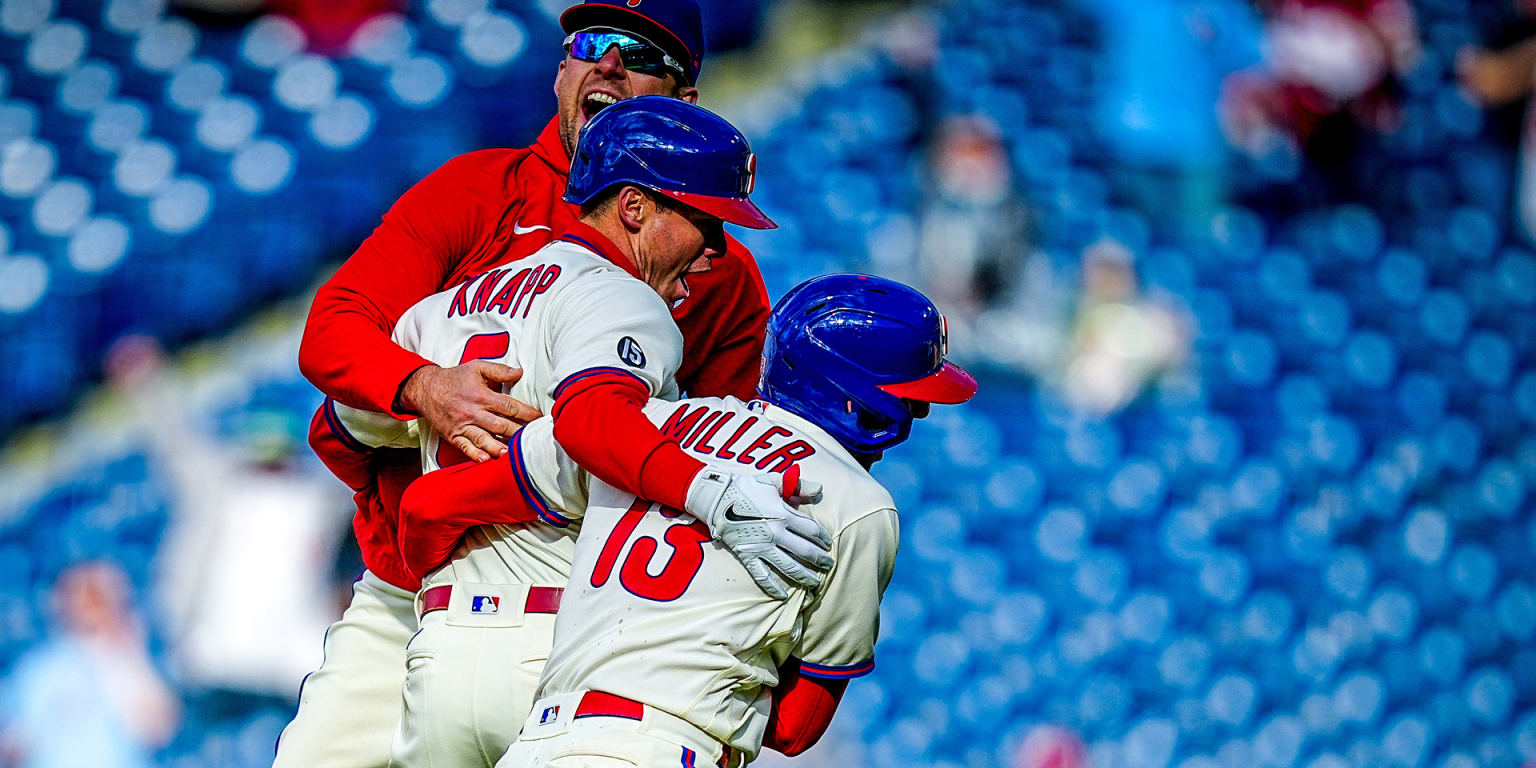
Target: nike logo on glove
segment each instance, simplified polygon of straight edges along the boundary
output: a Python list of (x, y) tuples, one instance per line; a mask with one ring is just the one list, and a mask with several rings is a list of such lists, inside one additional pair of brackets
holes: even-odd
[(520, 236), (531, 233), (538, 230), (552, 231), (550, 227), (545, 225), (535, 225), (527, 227), (520, 226), (520, 221), (516, 221), (512, 229), (515, 236)]
[(725, 510), (723, 514), (725, 519), (730, 522), (736, 522), (734, 523), (745, 522), (759, 521), (763, 518), (742, 516), (734, 512), (734, 507), (730, 507)]

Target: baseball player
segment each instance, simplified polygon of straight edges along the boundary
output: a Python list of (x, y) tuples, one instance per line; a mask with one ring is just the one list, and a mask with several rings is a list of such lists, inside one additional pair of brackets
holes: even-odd
[[(745, 138), (724, 120), (693, 104), (663, 97), (639, 97), (607, 109), (582, 130), (565, 198), (582, 207), (583, 215), (560, 239), (531, 256), (421, 301), (402, 316), (393, 336), (404, 347), (433, 360), (454, 361), (474, 356), (516, 363), (524, 372), (510, 394), (551, 413), (552, 432), (581, 466), (641, 467), (632, 484), (704, 519), (765, 591), (787, 597), (784, 578), (804, 586), (819, 584), (819, 577), (799, 560), (829, 565), (816, 525), (783, 505), (775, 482), (749, 466), (728, 474), (709, 472), (646, 419), (641, 409), (651, 397), (676, 399), (673, 377), (682, 356), (682, 340), (667, 305), (687, 296), (689, 275), (699, 273), (723, 244), (722, 220), (762, 229), (773, 225), (748, 199), (754, 162)], [(407, 652), (404, 712), (393, 757), (396, 765), (492, 765), (512, 740), (530, 703), (570, 565), (572, 542), (565, 534), (543, 523), (512, 526), (477, 526), (467, 533), (452, 564), (426, 577), (418, 606), (425, 617)], [(332, 403), (329, 410), (339, 435), (372, 446), (399, 443), (411, 430), (393, 418)], [(462, 456), (427, 424), (416, 430), (425, 471), (464, 462)], [(499, 652), (483, 657), (476, 648), (491, 643)]]
[[(466, 506), (497, 505), (505, 519), (537, 519), (582, 526), (548, 661), (521, 734), (497, 765), (503, 768), (732, 766), (753, 759), (764, 745), (790, 755), (805, 750), (824, 733), (848, 680), (872, 671), (879, 602), (892, 572), (899, 528), (891, 496), (866, 472), (883, 451), (903, 441), (931, 403), (961, 403), (973, 397), (977, 383), (963, 370), (942, 358), (946, 344), (944, 320), (922, 294), (893, 281), (861, 275), (835, 275), (811, 279), (784, 296), (770, 318), (758, 399), (747, 404), (732, 397), (650, 402), (644, 411), (655, 425), (709, 465), (706, 473), (736, 473), (744, 466), (786, 474), (785, 488), (796, 488), (799, 471), (826, 480), (827, 491), (801, 486), (795, 499), (831, 533), (836, 564), (820, 589), (795, 589), (788, 600), (771, 600), (753, 585), (739, 562), (721, 550), (697, 515), (634, 495), (588, 475), (556, 444), (550, 420), (535, 420), (512, 440), (511, 478), (492, 471), (492, 465), (468, 465), (423, 476), (406, 492), (401, 517), (413, 532), (404, 554), (413, 567), (429, 567), (462, 528), (455, 519)], [(483, 650), (466, 641), (460, 650), (492, 657), (504, 651), (482, 635)], [(457, 605), (464, 621), (479, 603)]]
[[(404, 194), (360, 248), (317, 293), (300, 349), (300, 369), (315, 386), (340, 403), (405, 419), (417, 416), (467, 457), (480, 461), (505, 450), (496, 439), (539, 412), (500, 392), (521, 374), (508, 366), (484, 360), (430, 360), (397, 344), (390, 336), (401, 314), (419, 300), (540, 250), (576, 221), (580, 208), (561, 199), (580, 128), (607, 105), (635, 96), (656, 94), (695, 102), (704, 42), (697, 0), (591, 0), (566, 10), (560, 22), (569, 36), (554, 82), (558, 110), (532, 147), (478, 151), (453, 159)], [(405, 646), (416, 626), (413, 598), (420, 585), (400, 561), (396, 520), (400, 492), (422, 471), (418, 453), (346, 444), (330, 426), (329, 410), (323, 407), (312, 422), (311, 443), (356, 494), (355, 530), (367, 570), (355, 585), (352, 605), (325, 636), (325, 665), (305, 679), (295, 720), (283, 731), (276, 766), (367, 768), (387, 765), (405, 664)], [(683, 338), (684, 356), (675, 378), (680, 388), (692, 394), (748, 396), (754, 386), (769, 302), (751, 254), (727, 234), (724, 254), (713, 260), (711, 271), (689, 276), (690, 295), (671, 309)]]

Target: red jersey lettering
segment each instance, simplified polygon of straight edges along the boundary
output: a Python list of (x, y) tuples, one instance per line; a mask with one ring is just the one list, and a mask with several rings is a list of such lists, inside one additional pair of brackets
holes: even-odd
[(488, 308), (505, 315), (509, 312), (515, 295), (519, 287), (530, 273), (532, 269), (525, 268), (516, 274), (502, 289), (491, 303)]
[(742, 425), (732, 436), (716, 453), (719, 458), (728, 460), (733, 458), (737, 455), (729, 449), (759, 420), (754, 416), (749, 418)]
[(792, 435), (790, 431), (781, 427), (773, 426), (751, 443), (746, 450), (742, 452), (737, 461), (744, 464), (753, 464), (756, 460), (752, 454), (756, 451), (771, 446), (771, 440), (775, 437)]
[(486, 274), (476, 292), (470, 311), (476, 313), (484, 311), (493, 294), (497, 282), (510, 270), (492, 270)]
[[(680, 447), (699, 453), (754, 466), (761, 471), (782, 472), (797, 462), (814, 454), (817, 450), (804, 440), (796, 439), (786, 443), (778, 439), (793, 436), (792, 431), (776, 425), (771, 425), (755, 438), (738, 454), (734, 447), (746, 440), (746, 435), (761, 423), (758, 417), (750, 416), (732, 432), (730, 437), (718, 446), (710, 443), (737, 415), (726, 411), (716, 411), (703, 407), (690, 411), (685, 405), (673, 413), (662, 427), (663, 434), (675, 439), (686, 433), (687, 437), (680, 440)], [(755, 455), (766, 449), (772, 449), (760, 459)]]
[(765, 469), (771, 472), (781, 472), (786, 470), (796, 462), (815, 453), (815, 449), (809, 444), (802, 440), (797, 440), (775, 450), (754, 465), (759, 469)]
[(661, 432), (666, 436), (681, 441), (687, 433), (695, 427), (699, 421), (709, 410), (703, 406), (691, 411), (686, 404), (674, 411), (661, 428)]

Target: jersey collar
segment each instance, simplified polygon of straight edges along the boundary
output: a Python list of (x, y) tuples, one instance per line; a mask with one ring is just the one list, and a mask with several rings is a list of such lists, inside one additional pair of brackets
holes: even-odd
[(568, 176), (570, 167), (570, 161), (560, 137), (558, 127), (558, 115), (549, 121), (531, 148), (532, 152), (541, 158), (562, 176)]
[(633, 262), (621, 253), (617, 247), (605, 236), (589, 225), (579, 221), (572, 223), (558, 239), (565, 242), (576, 244), (617, 265), (634, 278), (643, 280)]
[(792, 412), (759, 397), (748, 402), (748, 409), (754, 412), (763, 414), (773, 421), (785, 423), (801, 432), (820, 448), (840, 455), (856, 467), (860, 464), (850, 451), (818, 425)]

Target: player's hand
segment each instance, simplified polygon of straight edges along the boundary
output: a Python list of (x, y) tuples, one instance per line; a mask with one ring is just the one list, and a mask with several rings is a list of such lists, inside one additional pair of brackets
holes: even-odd
[(494, 362), (478, 360), (449, 368), (425, 366), (413, 373), (402, 388), (401, 398), (403, 405), (419, 414), (441, 438), (448, 441), (472, 461), (481, 462), (504, 455), (507, 451), (505, 440), (520, 426), (542, 415), (538, 410), (502, 393), (502, 388), (516, 383), (523, 375), (522, 370)]
[(830, 554), (830, 537), (818, 522), (788, 505), (784, 499), (813, 504), (820, 492), (815, 483), (796, 483), (798, 472), (788, 480), (790, 491), (785, 492), (786, 481), (777, 474), (741, 475), (706, 467), (694, 480), (688, 491), (686, 506), (688, 512), (708, 526), (712, 535), (744, 565), (753, 579), (764, 592), (775, 599), (787, 599), (791, 584), (814, 591), (834, 562)]

